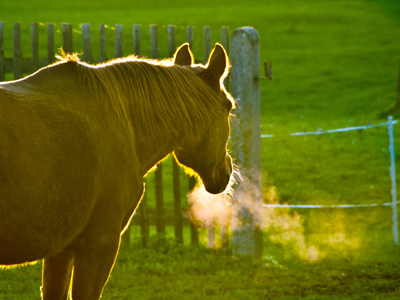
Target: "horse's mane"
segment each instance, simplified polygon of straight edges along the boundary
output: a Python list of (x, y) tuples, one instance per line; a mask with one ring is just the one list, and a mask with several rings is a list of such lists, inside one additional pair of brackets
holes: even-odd
[[(101, 99), (109, 99), (111, 105), (120, 116), (129, 116), (135, 133), (147, 137), (167, 137), (178, 138), (180, 133), (189, 136), (196, 134), (198, 128), (211, 125), (213, 118), (220, 113), (225, 107), (222, 99), (196, 73), (200, 72), (204, 66), (199, 65), (195, 68), (190, 68), (174, 65), (171, 59), (160, 61), (156, 60), (140, 59), (134, 56), (116, 59), (96, 65), (90, 65), (80, 61), (77, 55), (65, 55), (58, 58), (60, 63), (65, 62), (76, 63), (76, 75)], [(228, 98), (232, 101), (228, 94)]]

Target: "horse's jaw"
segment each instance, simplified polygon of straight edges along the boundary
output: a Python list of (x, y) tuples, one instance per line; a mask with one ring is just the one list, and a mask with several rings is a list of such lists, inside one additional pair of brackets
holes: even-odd
[(138, 151), (137, 152), (138, 157), (141, 167), (141, 173), (143, 177), (149, 172), (155, 169), (157, 165), (161, 162), (173, 151), (174, 147), (174, 142), (170, 143), (163, 141), (146, 141), (140, 142), (140, 140), (137, 144)]

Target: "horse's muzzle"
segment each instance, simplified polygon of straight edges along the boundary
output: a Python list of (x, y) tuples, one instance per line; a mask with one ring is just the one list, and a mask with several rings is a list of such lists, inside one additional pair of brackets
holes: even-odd
[(203, 180), (206, 191), (212, 194), (219, 194), (224, 192), (230, 180), (233, 167), (232, 165), (232, 161), (231, 157), (227, 154), (221, 162), (215, 166), (213, 172), (212, 180), (207, 181)]

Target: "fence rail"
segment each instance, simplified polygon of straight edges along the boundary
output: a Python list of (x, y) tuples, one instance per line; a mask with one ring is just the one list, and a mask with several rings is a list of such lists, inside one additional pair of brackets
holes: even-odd
[[(344, 132), (358, 130), (366, 130), (371, 128), (378, 127), (388, 126), (391, 124), (396, 124), (399, 122), (396, 120), (387, 120), (389, 121), (383, 123), (377, 124), (370, 124), (361, 126), (357, 126), (342, 128), (336, 129), (324, 130), (320, 129), (316, 131), (306, 132), (299, 132), (291, 133), (288, 135), (293, 136), (297, 136), (316, 135), (327, 134), (331, 133)], [(262, 133), (261, 138), (271, 138), (276, 136), (272, 134), (263, 134)]]
[[(390, 206), (394, 205), (393, 204), (392, 202), (388, 203), (384, 203), (364, 204), (349, 204), (329, 205), (308, 204), (271, 204), (273, 203), (267, 204), (263, 204), (263, 207), (280, 208), (348, 208), (369, 207)], [(396, 201), (396, 204), (400, 203), (400, 201)]]

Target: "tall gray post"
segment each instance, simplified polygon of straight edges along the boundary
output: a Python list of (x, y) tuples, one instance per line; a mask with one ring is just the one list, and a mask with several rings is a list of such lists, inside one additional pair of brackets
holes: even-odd
[(243, 179), (236, 188), (232, 205), (232, 228), (233, 232), (232, 239), (233, 255), (240, 255), (256, 257), (262, 256), (262, 194), (261, 169), (260, 90), (260, 63), (259, 36), (256, 30), (250, 27), (244, 27), (234, 30), (231, 37), (230, 52), (230, 58), (232, 65), (230, 73), (231, 81), (231, 92), (233, 97), (238, 100), (238, 107), (235, 112), (237, 118), (232, 123), (231, 143), (233, 155), (236, 159), (235, 163), (239, 166)]

